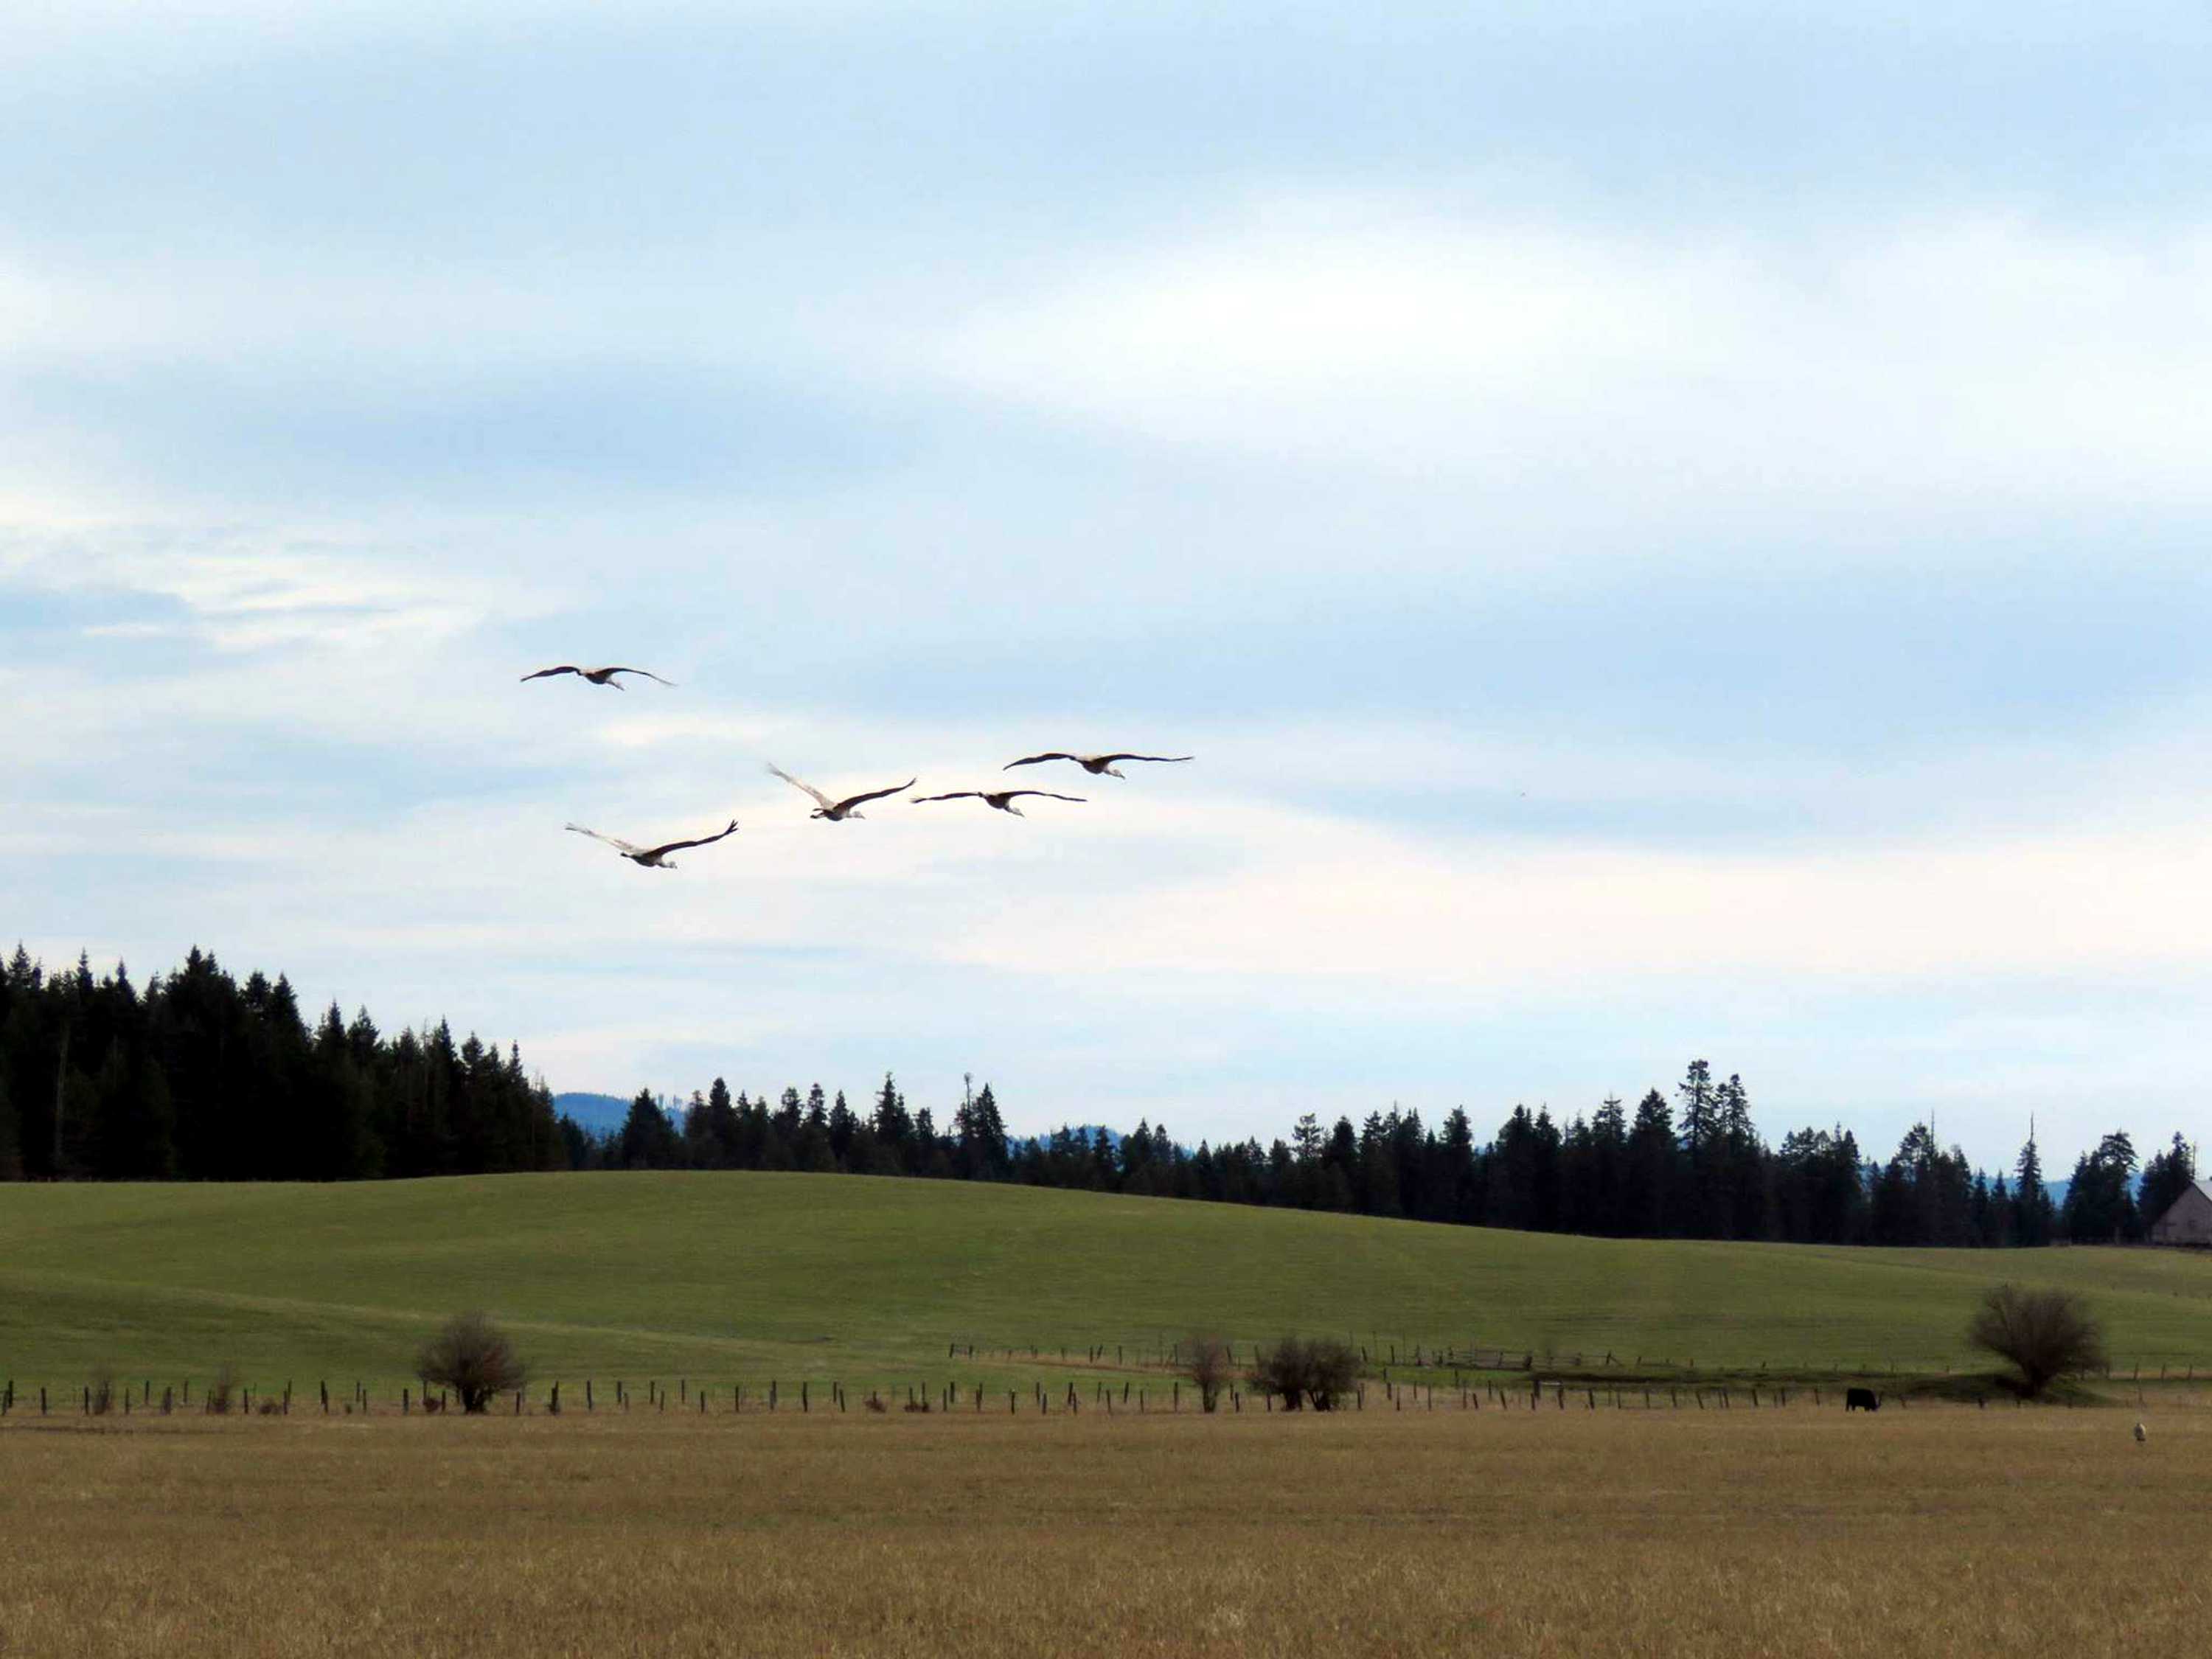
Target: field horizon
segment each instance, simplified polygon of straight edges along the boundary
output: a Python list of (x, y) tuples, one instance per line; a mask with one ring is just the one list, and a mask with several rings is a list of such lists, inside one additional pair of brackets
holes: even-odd
[(948, 1378), (1000, 1387), (1050, 1361), (1057, 1376), (1127, 1376), (1188, 1333), (1208, 1329), (1246, 1344), (1293, 1332), (1340, 1334), (1401, 1369), (1419, 1350), (1506, 1349), (1558, 1369), (1605, 1364), (1803, 1375), (1957, 1370), (1976, 1365), (1962, 1333), (1972, 1297), (1999, 1279), (2061, 1285), (2086, 1294), (2106, 1323), (2116, 1369), (2212, 1370), (2212, 1261), (2176, 1251), (2075, 1246), (2030, 1251), (1930, 1250), (1591, 1238), (1017, 1187), (806, 1174), (640, 1172), (479, 1176), (354, 1184), (43, 1185), (0, 1188), (0, 1374), (71, 1385), (88, 1375), (204, 1378), (223, 1365), (265, 1387), (289, 1379), (405, 1379), (421, 1339), (451, 1313), (481, 1307), (513, 1329), (540, 1376), (843, 1381), (849, 1388)]

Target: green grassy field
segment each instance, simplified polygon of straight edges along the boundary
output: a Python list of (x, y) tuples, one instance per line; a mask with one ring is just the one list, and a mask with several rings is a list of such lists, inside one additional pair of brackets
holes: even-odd
[[(204, 1377), (228, 1363), (246, 1379), (404, 1379), (421, 1337), (447, 1313), (480, 1305), (513, 1326), (541, 1376), (744, 1378), (1002, 1382), (1040, 1374), (1026, 1352), (1123, 1346), (1127, 1356), (1202, 1327), (1247, 1341), (1295, 1330), (1346, 1334), (1376, 1348), (1480, 1344), (1555, 1353), (1784, 1370), (1966, 1366), (1960, 1334), (1973, 1295), (2001, 1277), (2081, 1289), (2105, 1316), (2120, 1365), (2212, 1367), (2212, 1260), (2172, 1252), (2087, 1249), (2005, 1254), (1591, 1240), (970, 1184), (797, 1175), (672, 1173), (493, 1177), (325, 1187), (281, 1185), (0, 1186), (0, 1376), (71, 1383), (105, 1365), (130, 1378)], [(953, 1340), (981, 1351), (948, 1364)]]

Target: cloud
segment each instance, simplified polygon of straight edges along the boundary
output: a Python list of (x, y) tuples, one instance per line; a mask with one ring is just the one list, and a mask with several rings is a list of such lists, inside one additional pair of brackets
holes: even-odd
[(1568, 842), (1415, 837), (1378, 826), (1283, 814), (1270, 823), (1248, 805), (1238, 814), (1249, 859), (1231, 873), (1121, 894), (1110, 904), (1065, 894), (990, 908), (950, 946), (954, 959), (1006, 969), (1107, 975), (1272, 976), (1492, 992), (1629, 984), (1649, 977), (1788, 975), (1808, 983), (2212, 970), (2212, 856), (2193, 828), (1970, 838), (1885, 848), (1695, 854)]
[(961, 383), (1039, 410), (1175, 443), (1338, 465), (1347, 457), (1406, 476), (1471, 473), (1516, 492), (1581, 480), (1635, 501), (1686, 513), (1729, 495), (1834, 511), (1949, 499), (1969, 507), (1997, 491), (2012, 505), (2070, 501), (2203, 507), (2212, 419), (2200, 394), (2212, 359), (2212, 234), (2199, 225), (2097, 235), (1984, 214), (1847, 227), (1784, 241), (1752, 226), (1716, 241), (1496, 221), (1448, 204), (1322, 197), (1283, 198), (1210, 230), (1117, 257), (1018, 304), (976, 314), (934, 355), (939, 370)]
[(517, 597), (492, 581), (465, 574), (417, 574), (382, 550), (348, 550), (329, 533), (302, 528), (251, 532), (222, 527), (84, 523), (71, 526), (0, 520), (0, 588), (122, 596), (161, 604), (170, 616), (94, 624), (82, 630), (86, 637), (125, 640), (184, 635), (223, 652), (248, 652), (289, 645), (416, 651), (470, 632)]

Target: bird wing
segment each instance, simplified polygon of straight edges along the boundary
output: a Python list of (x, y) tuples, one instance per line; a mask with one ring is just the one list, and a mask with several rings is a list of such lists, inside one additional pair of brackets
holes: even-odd
[(616, 848), (626, 856), (634, 856), (647, 850), (620, 839), (606, 836), (581, 825), (571, 823), (565, 825), (567, 830), (585, 835)]
[(912, 787), (918, 781), (918, 777), (910, 779), (902, 784), (852, 796), (837, 804), (838, 810), (848, 811), (868, 801), (896, 794)]
[(673, 842), (650, 849), (649, 857), (659, 858), (677, 850), (711, 844), (736, 832), (738, 827), (736, 820), (732, 819), (723, 831), (708, 836)]
[(1022, 789), (1004, 792), (1004, 798), (1010, 799), (1024, 796), (1031, 796), (1053, 799), (1073, 802), (1084, 802), (1087, 798), (1073, 797), (1051, 792), (1030, 789)]
[(626, 673), (641, 675), (667, 686), (674, 687), (675, 683), (668, 681), (658, 675), (645, 670), (624, 666), (611, 666), (600, 672), (609, 675)]
[(574, 665), (562, 665), (542, 669), (521, 677), (521, 684), (541, 678), (567, 674), (581, 673), (581, 670)]
[[(987, 798), (982, 791), (967, 791), (915, 798), (912, 804), (922, 804), (926, 802), (947, 800), (969, 798)], [(1020, 793), (1039, 793), (1036, 792), (1016, 792)]]
[(1194, 759), (1194, 756), (1169, 757), (1123, 752), (1091, 757), (1091, 761), (1099, 763), (1110, 763), (1121, 761), (1171, 763), (1187, 762)]
[(837, 805), (820, 791), (785, 772), (772, 763), (767, 766), (768, 771), (812, 797), (826, 811), (835, 811)]
[(1019, 759), (1005, 766), (1001, 769), (1012, 769), (1015, 767), (1030, 765), (1056, 759), (1060, 760), (1078, 761), (1079, 757), (1063, 751), (1048, 751)]

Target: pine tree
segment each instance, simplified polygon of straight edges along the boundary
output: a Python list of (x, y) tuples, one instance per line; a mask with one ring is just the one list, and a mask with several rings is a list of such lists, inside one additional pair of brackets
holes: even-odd
[(958, 1149), (963, 1171), (974, 1179), (1002, 1179), (1008, 1171), (1007, 1131), (990, 1085), (987, 1081), (981, 1092), (965, 1099), (956, 1119)]
[(2052, 1237), (2055, 1218), (2051, 1201), (2042, 1176), (2039, 1149), (2032, 1121), (2030, 1133), (2015, 1161), (2013, 1210), (2013, 1241), (2024, 1248), (2046, 1245)]
[(740, 1129), (737, 1112), (725, 1079), (718, 1075), (711, 1083), (706, 1099), (707, 1137), (711, 1151), (711, 1167), (727, 1170), (739, 1167)]
[(682, 1161), (682, 1146), (676, 1127), (650, 1091), (641, 1090), (633, 1100), (618, 1139), (619, 1154), (624, 1169), (665, 1169), (678, 1167)]
[(1436, 1218), (1471, 1224), (1482, 1216), (1480, 1184), (1471, 1123), (1463, 1106), (1456, 1106), (1447, 1116), (1438, 1143), (1438, 1170), (1436, 1184), (1443, 1195), (1442, 1214)]
[(2140, 1224), (2130, 1188), (2137, 1161), (2131, 1142), (2124, 1131), (2106, 1135), (2096, 1149), (2084, 1152), (2077, 1161), (2061, 1216), (2069, 1237), (2076, 1243), (2109, 1243), (2139, 1237)]
[(1677, 1208), (1680, 1155), (1669, 1104), (1658, 1089), (1652, 1089), (1639, 1101), (1630, 1131), (1628, 1164), (1630, 1235), (1644, 1238), (1675, 1236), (1684, 1229)]
[(2154, 1155), (2143, 1167), (2137, 1195), (2140, 1217), (2145, 1228), (2154, 1224), (2196, 1180), (2193, 1151), (2178, 1131), (2167, 1150)]
[(870, 1125), (883, 1151), (891, 1161), (893, 1174), (904, 1164), (915, 1127), (902, 1095), (897, 1091), (893, 1075), (887, 1071), (875, 1105)]

